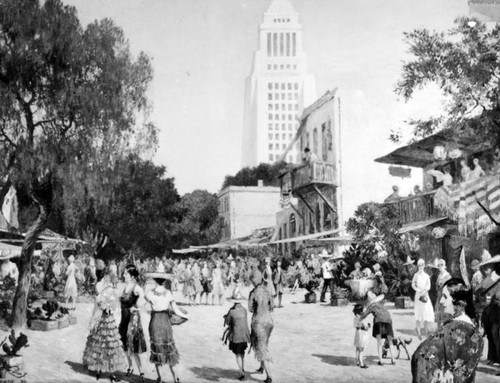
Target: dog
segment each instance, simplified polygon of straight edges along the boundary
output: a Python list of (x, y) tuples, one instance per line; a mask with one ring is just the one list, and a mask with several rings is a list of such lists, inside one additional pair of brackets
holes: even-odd
[[(411, 344), (412, 340), (413, 339), (409, 338), (406, 339), (402, 337), (394, 337), (392, 341), (398, 352), (397, 353), (396, 359), (399, 359), (401, 350), (401, 348), (403, 348), (407, 355), (409, 361), (411, 359), (407, 348), (407, 345)], [(387, 359), (387, 355), (389, 347), (389, 342), (386, 338), (382, 348), (382, 357)]]

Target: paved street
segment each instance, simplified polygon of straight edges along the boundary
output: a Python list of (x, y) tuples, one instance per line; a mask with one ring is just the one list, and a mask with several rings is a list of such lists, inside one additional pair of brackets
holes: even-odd
[[(339, 308), (318, 304), (303, 304), (303, 290), (294, 295), (285, 295), (284, 308), (276, 309), (273, 315), (275, 326), (270, 343), (270, 350), (273, 356), (272, 371), (273, 382), (411, 382), (410, 364), (404, 353), (394, 366), (387, 364), (382, 367), (376, 364), (376, 341), (371, 337), (366, 359), (370, 367), (366, 371), (355, 366), (354, 359), (352, 316), (352, 306)], [(236, 362), (233, 355), (221, 341), (223, 316), (233, 303), (225, 302), (223, 306), (206, 306), (186, 307), (191, 317), (187, 323), (174, 327), (174, 335), (181, 356), (180, 377), (182, 382), (237, 382)], [(86, 338), (87, 325), (92, 309), (92, 304), (79, 304), (76, 311), (79, 322), (76, 326), (51, 332), (28, 332), (30, 347), (24, 350), (28, 375), (27, 380), (31, 382), (75, 382), (95, 382), (95, 378), (86, 371), (80, 362)], [(410, 346), (411, 353), (415, 350), (417, 341), (412, 330), (413, 318), (410, 310), (391, 310), (396, 334), (414, 338)], [(481, 363), (476, 382), (499, 382), (500, 378), (494, 376), (494, 370)], [(153, 383), (156, 379), (154, 368), (148, 361), (148, 356), (144, 355), (143, 359), (148, 382)], [(246, 371), (255, 371), (259, 366), (252, 353), (246, 356)], [(248, 376), (247, 381), (262, 381), (266, 376), (254, 373)], [(164, 368), (164, 382), (172, 382), (168, 368)], [(123, 381), (140, 382), (136, 374), (131, 378), (124, 378)], [(144, 312), (144, 322), (148, 319)]]

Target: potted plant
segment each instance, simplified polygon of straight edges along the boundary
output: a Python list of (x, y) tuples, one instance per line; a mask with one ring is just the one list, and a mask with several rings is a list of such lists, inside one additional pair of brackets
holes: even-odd
[(413, 307), (413, 303), (410, 297), (412, 290), (411, 285), (411, 281), (405, 273), (400, 271), (396, 269), (395, 271), (391, 273), (388, 277), (389, 283), (389, 296), (394, 298), (395, 308), (402, 309), (407, 309)]
[(349, 304), (349, 293), (348, 289), (335, 286), (332, 294), (331, 295), (331, 305), (334, 306), (345, 306)]
[(21, 332), (18, 337), (13, 329), (11, 330), (11, 334), (0, 343), (3, 352), (0, 356), (0, 379), (5, 379), (8, 373), (16, 378), (21, 378), (25, 376), (24, 369), (24, 364), (23, 357), (18, 352), (24, 347), (28, 347), (28, 337)]
[(51, 300), (45, 303), (40, 307), (33, 309), (29, 309), (27, 313), (28, 315), (28, 324), (31, 330), (40, 331), (48, 331), (68, 327), (68, 326), (76, 323), (76, 320), (72, 320), (67, 309), (59, 304), (58, 302)]
[(305, 295), (305, 302), (308, 303), (316, 303), (317, 299), (317, 294), (316, 296), (315, 290), (319, 287), (320, 283), (318, 279), (311, 274), (308, 281), (305, 285), (307, 292)]

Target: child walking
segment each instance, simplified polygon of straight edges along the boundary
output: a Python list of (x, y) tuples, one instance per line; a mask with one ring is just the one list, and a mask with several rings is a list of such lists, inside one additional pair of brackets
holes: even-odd
[(232, 301), (236, 301), (234, 305), (225, 316), (225, 320), (224, 325), (228, 327), (223, 336), (223, 340), (229, 340), (229, 349), (235, 354), (237, 363), (239, 370), (239, 380), (245, 380), (244, 361), (244, 354), (250, 340), (250, 334), (247, 319), (247, 310), (241, 305), (240, 300), (242, 299), (234, 299), (233, 297)]
[(356, 349), (356, 364), (365, 370), (368, 366), (364, 364), (364, 357), (363, 353), (368, 341), (368, 330), (371, 326), (366, 320), (362, 320), (361, 316), (363, 312), (363, 305), (359, 304), (356, 304), (353, 310), (354, 316), (355, 316), (354, 320), (355, 334), (354, 341), (354, 345)]

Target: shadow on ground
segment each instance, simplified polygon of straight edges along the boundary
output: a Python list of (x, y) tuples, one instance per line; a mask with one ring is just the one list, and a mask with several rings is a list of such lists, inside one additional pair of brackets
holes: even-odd
[[(315, 357), (320, 358), (323, 363), (339, 366), (356, 366), (356, 361), (354, 357), (350, 357), (335, 355), (315, 354), (311, 355)], [(378, 361), (378, 357), (374, 356), (365, 356), (365, 363), (370, 364), (376, 364)]]
[(391, 315), (402, 316), (412, 316), (415, 314), (412, 312), (392, 312)]
[(413, 336), (417, 337), (417, 334), (415, 329), (396, 329), (397, 332), (406, 335)]
[[(64, 361), (69, 366), (76, 372), (80, 374), (89, 376), (96, 377), (96, 373), (92, 371), (87, 370), (87, 369), (83, 364), (70, 361)], [(115, 374), (121, 381), (128, 382), (136, 382), (140, 380), (140, 377), (136, 374), (129, 377), (126, 377), (124, 372), (119, 372)], [(100, 380), (106, 381), (109, 379), (110, 373), (100, 373)], [(156, 380), (149, 379), (145, 378), (144, 383), (156, 383)]]
[[(198, 379), (202, 379), (204, 381), (217, 382), (221, 379), (227, 379), (238, 380), (239, 374), (235, 365), (235, 369), (226, 369), (210, 367), (206, 367), (191, 367), (190, 370), (195, 374)], [(255, 372), (246, 372), (246, 381), (250, 380), (255, 381), (262, 381), (265, 377), (265, 373), (263, 376), (262, 380), (256, 379), (250, 375)]]

